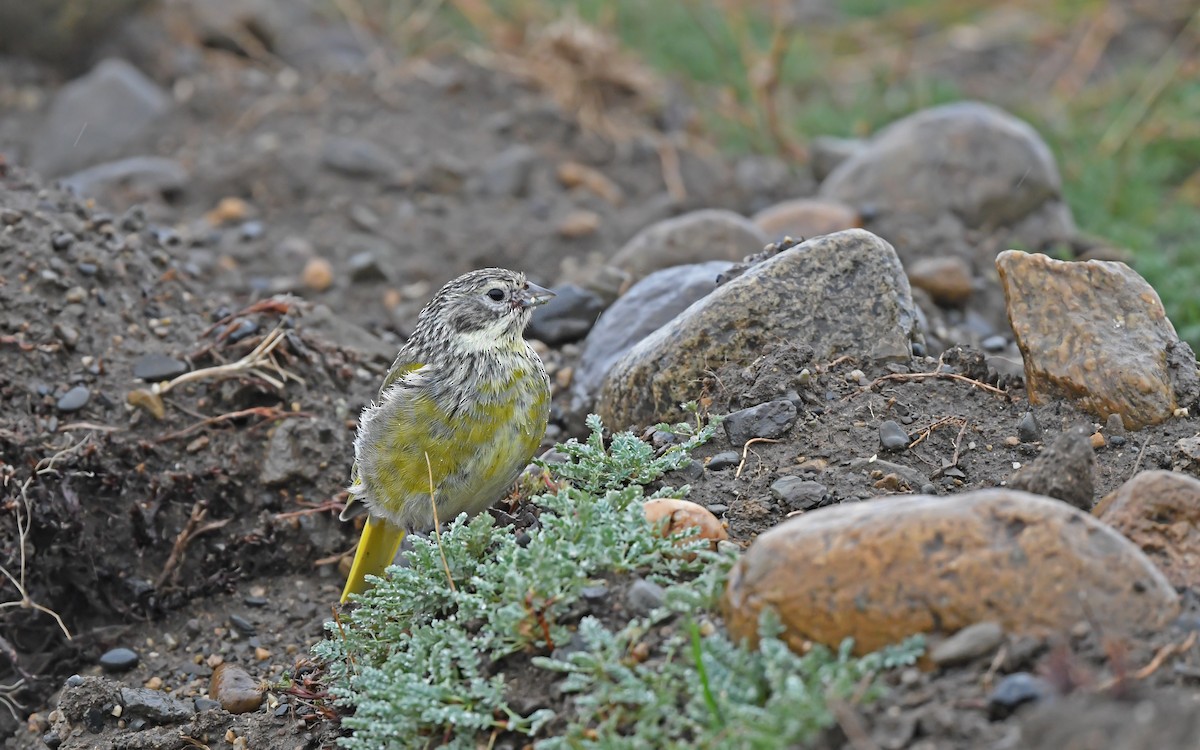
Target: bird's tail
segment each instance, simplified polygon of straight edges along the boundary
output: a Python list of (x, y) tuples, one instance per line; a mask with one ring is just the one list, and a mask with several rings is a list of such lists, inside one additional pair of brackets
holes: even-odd
[(368, 574), (382, 577), (387, 566), (393, 562), (405, 534), (404, 530), (378, 517), (370, 516), (365, 524), (345, 587), (339, 600), (344, 604), (351, 594), (361, 593), (368, 587), (365, 579)]

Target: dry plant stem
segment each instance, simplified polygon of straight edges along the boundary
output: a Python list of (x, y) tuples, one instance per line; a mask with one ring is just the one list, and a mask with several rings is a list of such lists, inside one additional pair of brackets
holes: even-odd
[(848, 703), (840, 700), (830, 700), (828, 707), (854, 750), (880, 750), (879, 746), (872, 740), (862, 720)]
[(165, 442), (185, 437), (206, 427), (226, 421), (252, 416), (258, 416), (268, 419), (282, 419), (296, 417), (311, 417), (312, 415), (306, 412), (292, 412), (284, 411), (276, 407), (252, 407), (246, 409), (206, 418), (196, 424), (164, 435), (159, 438), (159, 442)]
[(878, 378), (857, 392), (850, 394), (847, 399), (871, 390), (876, 386), (886, 381), (897, 381), (920, 380), (931, 378), (950, 379), (961, 381), (1009, 400), (1009, 394), (1000, 389), (977, 380), (972, 379), (957, 373), (935, 371), (933, 372), (905, 373), (894, 373)]
[(677, 148), (667, 138), (659, 138), (657, 147), (664, 182), (671, 197), (679, 201), (685, 201), (687, 197), (687, 190), (682, 175)]
[(768, 52), (760, 63), (760, 68), (754, 72), (760, 73), (751, 83), (766, 125), (766, 129), (777, 146), (787, 157), (798, 162), (806, 161), (808, 157), (807, 151), (796, 143), (788, 134), (786, 126), (782, 123), (779, 111), (779, 88), (783, 63), (795, 35), (792, 26), (780, 18), (776, 18), (776, 26)]
[(208, 510), (204, 501), (196, 501), (192, 508), (187, 522), (183, 530), (177, 535), (171, 551), (162, 571), (156, 580), (155, 587), (160, 589), (174, 572), (179, 564), (189, 543), (195, 538), (203, 534), (220, 529), (229, 523), (231, 519), (225, 519), (214, 521), (201, 525), (207, 515)]
[(1106, 5), (1089, 24), (1081, 39), (1069, 64), (1054, 85), (1055, 92), (1060, 96), (1068, 99), (1077, 95), (1084, 85), (1125, 20), (1123, 11), (1115, 5)]
[[(250, 352), (235, 362), (204, 368), (186, 373), (164, 383), (156, 383), (151, 386), (151, 392), (160, 396), (181, 385), (208, 379), (232, 377), (244, 373), (248, 373), (262, 379), (277, 389), (282, 390), (287, 380), (291, 379), (303, 385), (304, 380), (286, 370), (273, 359), (272, 352), (287, 335), (282, 327), (276, 327)], [(279, 375), (278, 379), (261, 370), (268, 365)]]
[(21, 724), (21, 718), (18, 711), (23, 711), (24, 707), (16, 700), (15, 696), (24, 686), (25, 682), (24, 678), (20, 678), (10, 684), (0, 684), (0, 704), (6, 708), (17, 724)]
[(912, 449), (930, 437), (933, 431), (939, 427), (950, 423), (959, 424), (961, 417), (953, 416), (948, 416), (937, 420), (924, 429), (920, 431), (919, 435), (909, 444), (908, 448)]
[(756, 443), (776, 443), (780, 442), (778, 439), (758, 438), (753, 438), (749, 440), (743, 445), (742, 456), (735, 474), (735, 479), (740, 477), (744, 468), (747, 458), (749, 450), (749, 446)]
[(434, 530), (435, 538), (449, 587), (452, 592), (456, 592), (456, 587), (451, 574), (445, 554), (440, 533), (440, 522), (438, 516), (435, 495), (435, 490), (432, 475), (431, 461), (426, 451), (424, 454), (426, 459), (430, 492), (430, 499), (434, 522)]

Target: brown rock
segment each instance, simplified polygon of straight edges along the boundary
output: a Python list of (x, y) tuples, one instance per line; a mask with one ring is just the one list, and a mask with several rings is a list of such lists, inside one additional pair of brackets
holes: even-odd
[(654, 271), (669, 267), (715, 260), (740, 261), (747, 256), (761, 251), (768, 240), (767, 236), (749, 220), (729, 210), (705, 209), (655, 223), (642, 230), (625, 244), (612, 258), (612, 265), (627, 274), (629, 282), (636, 282)]
[(581, 187), (592, 192), (615, 206), (623, 203), (624, 197), (623, 192), (620, 187), (603, 173), (596, 169), (574, 161), (560, 164), (557, 170), (557, 176), (561, 184), (570, 189)]
[(944, 307), (960, 307), (966, 303), (973, 291), (971, 269), (965, 260), (957, 256), (942, 256), (919, 259), (906, 270), (912, 286), (925, 290), (936, 303)]
[(645, 501), (643, 508), (647, 521), (661, 528), (663, 533), (668, 536), (693, 528), (698, 529), (698, 538), (710, 540), (714, 550), (718, 542), (729, 538), (725, 528), (712, 512), (697, 503), (681, 499), (671, 498), (657, 498)]
[(797, 199), (782, 202), (764, 209), (753, 216), (751, 220), (769, 238), (780, 238), (786, 236), (797, 238), (809, 238), (862, 226), (862, 218), (855, 209), (839, 201), (815, 199)]
[(1200, 480), (1171, 471), (1155, 470), (1139, 473), (1100, 501), (1092, 513), (1138, 545), (1158, 566), (1172, 584), (1179, 587), (1193, 585), (1200, 577)]
[(569, 239), (576, 239), (593, 234), (600, 227), (600, 216), (594, 212), (580, 209), (571, 212), (562, 219), (558, 226), (558, 233), (562, 236)]
[(857, 653), (869, 652), (918, 632), (950, 634), (977, 622), (993, 621), (1013, 635), (1044, 635), (1065, 630), (1087, 619), (1114, 633), (1161, 627), (1178, 614), (1179, 599), (1167, 579), (1134, 544), (1092, 517), (1057, 501), (1007, 489), (988, 489), (946, 497), (914, 496), (832, 506), (792, 519), (758, 537), (731, 572), (724, 603), (726, 622), (733, 637), (755, 640), (760, 611), (769, 606), (779, 614), (789, 646), (800, 651), (810, 641), (837, 647), (844, 638), (853, 637)]
[(1172, 469), (1177, 472), (1181, 472), (1200, 477), (1200, 437), (1189, 437), (1178, 440), (1173, 447), (1172, 464)]
[(1010, 488), (1061, 500), (1083, 511), (1091, 511), (1094, 500), (1094, 487), (1093, 476), (1095, 461), (1092, 439), (1084, 430), (1070, 430), (1060, 435), (1029, 464), (1018, 470), (1007, 482)]
[(216, 667), (210, 680), (209, 697), (220, 702), (223, 708), (230, 713), (239, 714), (256, 710), (263, 702), (263, 689), (259, 682), (253, 679), (247, 671), (236, 664), (223, 663)]
[(305, 287), (317, 292), (322, 292), (326, 290), (332, 285), (334, 278), (333, 268), (330, 262), (326, 259), (318, 257), (313, 257), (306, 262), (301, 275), (301, 280)]
[(1171, 418), (1176, 408), (1192, 405), (1200, 394), (1200, 382), (1192, 349), (1179, 339), (1155, 291), (1126, 264), (1100, 261), (1066, 262), (1010, 250), (998, 255), (996, 262), (1007, 301), (1008, 316), (1024, 360), (1027, 390), (1032, 404), (1059, 398), (1069, 399), (1101, 419), (1120, 413), (1127, 428), (1135, 429)]

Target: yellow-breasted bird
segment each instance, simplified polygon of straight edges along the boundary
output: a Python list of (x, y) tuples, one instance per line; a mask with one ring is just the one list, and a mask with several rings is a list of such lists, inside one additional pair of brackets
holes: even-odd
[(406, 532), (431, 530), (435, 525), (434, 501), (439, 521), (448, 521), (463, 512), (473, 515), (486, 509), (510, 486), (535, 452), (547, 427), (550, 400), (549, 381), (541, 360), (522, 335), (536, 306), (549, 300), (555, 293), (527, 281), (522, 273), (488, 267), (468, 273), (444, 285), (419, 314), (415, 329), (386, 375), (377, 400), (362, 411), (354, 443), (355, 459), (351, 474), (350, 499), (340, 518), (347, 520), (364, 508), (369, 513), (341, 599), (364, 590), (366, 574), (381, 576), (393, 560)]

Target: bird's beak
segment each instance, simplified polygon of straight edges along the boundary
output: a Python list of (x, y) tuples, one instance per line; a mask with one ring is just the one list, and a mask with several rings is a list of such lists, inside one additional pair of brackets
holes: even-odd
[(516, 301), (521, 307), (526, 308), (544, 304), (557, 295), (555, 292), (535, 284), (531, 282), (527, 282), (524, 288), (518, 293)]

